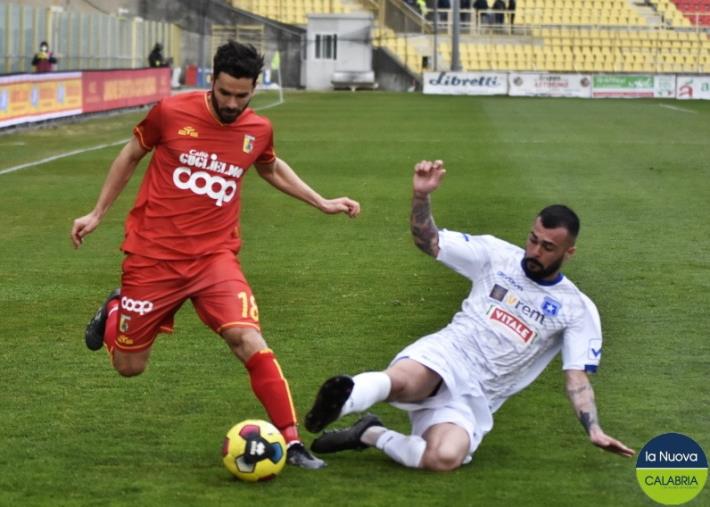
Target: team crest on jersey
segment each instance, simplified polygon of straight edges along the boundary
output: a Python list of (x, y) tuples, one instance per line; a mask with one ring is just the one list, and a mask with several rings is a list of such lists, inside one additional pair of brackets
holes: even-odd
[(178, 134), (184, 136), (189, 136), (194, 138), (198, 138), (199, 137), (199, 133), (193, 127), (189, 126), (181, 128), (178, 132)]
[(243, 147), (243, 151), (248, 154), (252, 152), (254, 147), (254, 145), (255, 137), (250, 135), (246, 135), (244, 136)]
[(561, 303), (545, 295), (541, 308), (545, 315), (551, 317), (555, 317), (557, 316), (562, 305)]

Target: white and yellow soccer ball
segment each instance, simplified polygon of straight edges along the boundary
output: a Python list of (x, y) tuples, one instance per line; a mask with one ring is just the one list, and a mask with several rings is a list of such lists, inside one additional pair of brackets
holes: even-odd
[(285, 440), (277, 428), (267, 421), (252, 419), (241, 422), (232, 427), (226, 435), (222, 450), (224, 466), (239, 479), (250, 482), (263, 481), (273, 479), (285, 466), (287, 450)]

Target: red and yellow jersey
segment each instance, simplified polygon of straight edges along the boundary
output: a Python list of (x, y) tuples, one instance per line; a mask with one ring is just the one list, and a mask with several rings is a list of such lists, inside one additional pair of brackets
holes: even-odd
[(133, 132), (144, 149), (155, 150), (141, 185), (133, 208), (126, 221), (123, 251), (157, 259), (171, 260), (197, 257), (223, 250), (238, 252), (241, 244), (239, 232), (240, 198), (242, 181), (248, 168), (255, 163), (269, 163), (275, 159), (273, 147), (273, 131), (270, 122), (247, 107), (233, 124), (222, 124), (210, 110), (207, 92), (190, 92), (161, 100), (135, 128)]

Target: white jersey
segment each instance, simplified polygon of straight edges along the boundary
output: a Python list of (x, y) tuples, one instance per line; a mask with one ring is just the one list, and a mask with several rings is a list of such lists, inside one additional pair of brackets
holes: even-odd
[(439, 232), (439, 261), (473, 281), (472, 290), (445, 331), (458, 336), (455, 342), (456, 363), (469, 370), (465, 376), (477, 380), (493, 411), (497, 410), (507, 398), (529, 385), (544, 369), (558, 352), (562, 352), (563, 369), (595, 371), (601, 357), (602, 337), (599, 315), (594, 303), (563, 275), (551, 282), (535, 282), (526, 276), (522, 267), (523, 249), (492, 236), (471, 236), (463, 233), (443, 230)]

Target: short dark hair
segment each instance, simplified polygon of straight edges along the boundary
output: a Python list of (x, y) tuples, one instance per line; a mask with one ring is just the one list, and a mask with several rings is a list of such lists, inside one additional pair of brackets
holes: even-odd
[(215, 54), (213, 62), (213, 77), (215, 80), (222, 71), (235, 78), (250, 78), (255, 85), (259, 75), (262, 71), (264, 66), (264, 56), (259, 54), (254, 46), (250, 44), (241, 44), (233, 40), (230, 40), (218, 48)]
[(576, 239), (579, 233), (580, 225), (579, 219), (575, 212), (565, 205), (557, 204), (548, 206), (539, 212), (538, 216), (541, 220), (542, 226), (548, 229), (563, 227), (567, 230), (572, 237)]

